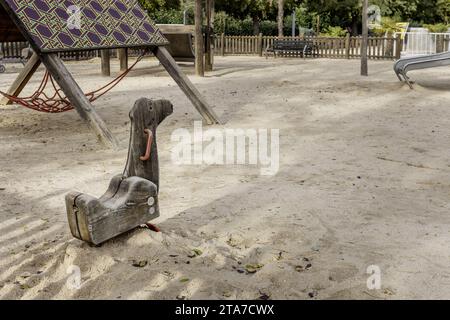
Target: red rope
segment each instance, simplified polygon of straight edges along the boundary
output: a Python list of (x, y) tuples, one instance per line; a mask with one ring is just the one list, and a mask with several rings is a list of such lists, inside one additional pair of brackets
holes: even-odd
[[(61, 113), (75, 109), (74, 108), (70, 101), (62, 93), (62, 89), (58, 87), (50, 73), (46, 71), (42, 80), (38, 88), (31, 96), (25, 97), (17, 97), (1, 91), (0, 93), (14, 103), (18, 104), (23, 106), (40, 112), (53, 113)], [(93, 102), (109, 92), (118, 85), (143, 58), (147, 51), (144, 51), (130, 67), (113, 80), (104, 86), (98, 89), (85, 94), (89, 101)], [(54, 93), (51, 97), (44, 92), (49, 83), (49, 81), (54, 91)]]

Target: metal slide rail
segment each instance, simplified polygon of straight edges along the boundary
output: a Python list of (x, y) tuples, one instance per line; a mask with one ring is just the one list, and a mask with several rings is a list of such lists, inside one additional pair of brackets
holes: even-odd
[(400, 81), (405, 81), (410, 87), (412, 90), (412, 83), (407, 75), (408, 71), (423, 69), (439, 67), (446, 66), (450, 66), (450, 52), (443, 53), (411, 58), (404, 58), (399, 60), (395, 62), (394, 66), (394, 70)]

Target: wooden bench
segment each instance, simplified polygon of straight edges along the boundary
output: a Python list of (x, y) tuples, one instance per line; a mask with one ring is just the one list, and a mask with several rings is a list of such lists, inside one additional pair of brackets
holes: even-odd
[(279, 54), (288, 54), (293, 52), (298, 53), (304, 58), (308, 56), (314, 56), (316, 48), (313, 42), (311, 41), (299, 39), (275, 39), (272, 46), (268, 45), (265, 51), (266, 59), (269, 53), (273, 53), (275, 58)]

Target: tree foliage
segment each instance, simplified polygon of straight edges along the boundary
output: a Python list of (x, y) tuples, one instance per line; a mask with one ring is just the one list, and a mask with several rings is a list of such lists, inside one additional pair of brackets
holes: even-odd
[[(362, 0), (284, 0), (283, 4), (285, 23), (294, 11), (297, 22), (301, 27), (325, 30), (337, 30), (329, 27), (340, 27), (344, 30), (356, 33), (360, 31), (361, 25), (361, 18)], [(398, 21), (409, 22), (413, 25), (421, 25), (430, 24), (437, 25), (435, 29), (443, 30), (450, 22), (450, 0), (369, 0), (369, 5), (376, 5), (380, 7), (383, 18)], [(223, 12), (222, 20), (235, 27), (240, 23), (246, 25), (246, 30), (251, 26), (250, 32), (256, 33), (262, 30), (262, 25), (267, 26), (269, 22), (277, 22), (279, 0), (215, 0), (215, 6), (216, 12)], [(192, 6), (193, 0), (139, 0), (155, 20), (170, 21), (182, 22), (182, 11), (188, 9)]]

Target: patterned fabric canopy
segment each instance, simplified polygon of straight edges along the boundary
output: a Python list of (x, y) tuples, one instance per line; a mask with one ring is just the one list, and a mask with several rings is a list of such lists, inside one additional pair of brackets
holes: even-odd
[(36, 46), (43, 52), (51, 52), (125, 47), (154, 46), (164, 45), (168, 42), (152, 22), (137, 0), (80, 0), (76, 1), (52, 0), (0, 0), (0, 2), (20, 25), (22, 30), (27, 33)]

